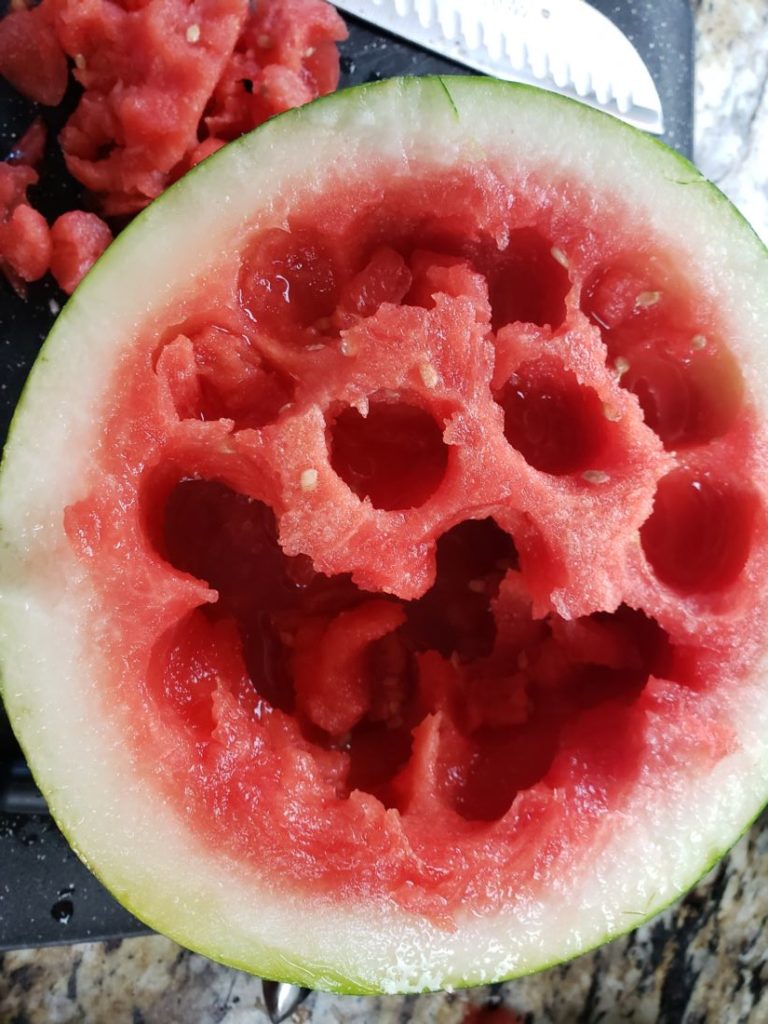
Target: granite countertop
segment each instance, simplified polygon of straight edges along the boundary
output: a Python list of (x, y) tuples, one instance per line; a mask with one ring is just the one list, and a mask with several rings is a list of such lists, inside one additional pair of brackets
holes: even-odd
[[(562, 1024), (631, 1021), (640, 1024), (742, 1024), (768, 1024), (768, 816), (764, 815), (726, 858), (694, 891), (650, 924), (596, 952), (538, 975), (498, 987), (414, 997), (369, 999), (313, 994), (292, 1019), (303, 1024), (361, 1024), (366, 1021), (457, 1024), (465, 1019), (469, 1005), (503, 1004), (528, 1024)], [(108, 942), (15, 951), (0, 957), (0, 1024), (67, 1024), (71, 1022), (146, 1024), (261, 1024), (266, 1021), (259, 980), (213, 963), (157, 935)], [(768, 241), (768, 9), (766, 0), (697, 0), (696, 162), (740, 207), (762, 238)]]

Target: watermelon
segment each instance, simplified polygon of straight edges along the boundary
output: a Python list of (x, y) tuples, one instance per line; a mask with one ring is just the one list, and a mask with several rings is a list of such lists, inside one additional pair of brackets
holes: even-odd
[(485, 983), (544, 968), (627, 931), (675, 899), (730, 846), (767, 800), (768, 746), (765, 619), (768, 608), (768, 375), (763, 354), (768, 313), (766, 250), (729, 203), (680, 156), (605, 115), (531, 88), (478, 79), (401, 79), (342, 92), (276, 118), (206, 159), (141, 214), (109, 247), (62, 312), (35, 366), (15, 417), (0, 476), (2, 688), (10, 719), (55, 818), (82, 858), (122, 902), (148, 924), (214, 959), (273, 978), (340, 992), (403, 992)]

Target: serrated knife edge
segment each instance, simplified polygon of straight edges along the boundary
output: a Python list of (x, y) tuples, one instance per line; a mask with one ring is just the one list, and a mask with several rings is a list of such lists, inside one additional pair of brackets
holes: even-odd
[(611, 20), (582, 0), (471, 0), (471, 10), (467, 0), (334, 0), (336, 7), (471, 69), (497, 77), (536, 85), (567, 96), (607, 112), (651, 133), (663, 134), (662, 107), (655, 84), (636, 48)]

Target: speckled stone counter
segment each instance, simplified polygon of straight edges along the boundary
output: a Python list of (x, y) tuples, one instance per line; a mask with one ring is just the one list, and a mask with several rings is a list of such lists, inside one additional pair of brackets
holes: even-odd
[[(363, 999), (313, 994), (292, 1018), (302, 1024), (347, 1024), (413, 1022), (421, 1024), (458, 1024), (466, 1018), (469, 1006), (502, 1003), (528, 1024), (617, 1024), (626, 1020), (640, 1024), (768, 1024), (768, 817), (764, 816), (721, 864), (692, 893), (652, 923), (594, 953), (540, 975), (512, 982), (498, 988), (403, 998)], [(176, 1024), (262, 1024), (266, 1019), (259, 980), (214, 964), (157, 936), (9, 953), (0, 959), (0, 1024)], [(742, 209), (762, 237), (768, 241), (768, 0), (697, 0), (696, 162)]]
[(695, 159), (702, 171), (734, 201), (764, 240), (768, 241), (768, 5), (765, 0), (697, 0), (697, 50)]

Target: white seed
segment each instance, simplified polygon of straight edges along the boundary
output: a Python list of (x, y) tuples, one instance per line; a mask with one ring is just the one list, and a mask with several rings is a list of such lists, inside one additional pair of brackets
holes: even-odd
[(604, 403), (603, 408), (603, 414), (606, 419), (612, 422), (619, 422), (622, 418), (622, 412), (613, 406)]
[(308, 352), (314, 352), (322, 350), (326, 347), (324, 343), (313, 343), (315, 344), (308, 345), (305, 350)]
[(623, 376), (630, 368), (630, 362), (625, 358), (620, 356), (615, 359), (614, 363), (614, 367), (619, 377)]
[(482, 579), (475, 579), (468, 582), (468, 589), (473, 592), (478, 594), (485, 593), (486, 588), (485, 583)]
[(312, 56), (315, 52), (315, 48), (313, 47), (308, 47), (304, 52), (304, 56), (308, 58)]
[(51, 298), (48, 303), (51, 314), (55, 316), (59, 313), (61, 308), (59, 303), (55, 299)]
[(189, 43), (193, 44), (199, 41), (201, 34), (200, 26), (197, 24), (191, 24), (186, 31), (186, 38)]
[(302, 471), (300, 479), (300, 486), (303, 491), (311, 491), (316, 488), (318, 480), (318, 471), (314, 468), (308, 468)]
[(567, 256), (560, 248), (553, 246), (550, 251), (553, 258), (562, 266), (566, 269), (569, 269), (570, 264)]
[(428, 388), (435, 388), (439, 382), (439, 376), (437, 371), (431, 363), (426, 362), (419, 365), (419, 374), (424, 385)]
[(700, 350), (706, 347), (708, 342), (706, 337), (701, 334), (697, 334), (692, 337), (691, 342), (691, 347), (696, 350)]
[(355, 355), (357, 351), (357, 346), (349, 338), (343, 338), (340, 343), (340, 350), (343, 355), (350, 357)]
[(263, 34), (258, 37), (257, 41), (258, 45), (261, 49), (269, 49), (272, 47), (273, 43), (271, 36)]
[(655, 305), (660, 301), (662, 292), (658, 291), (646, 291), (637, 295), (635, 302), (635, 309), (642, 309), (651, 307)]
[(86, 59), (82, 53), (77, 53), (74, 57), (74, 62), (76, 67), (80, 70), (84, 70), (86, 67)]
[(591, 484), (603, 484), (609, 481), (609, 475), (603, 471), (595, 470), (588, 470), (582, 473), (582, 477), (585, 481)]

